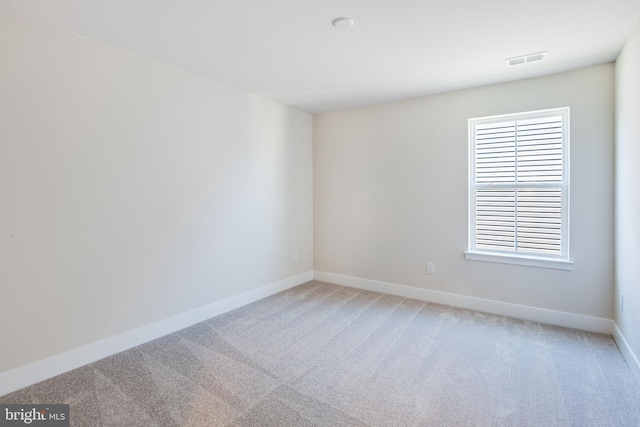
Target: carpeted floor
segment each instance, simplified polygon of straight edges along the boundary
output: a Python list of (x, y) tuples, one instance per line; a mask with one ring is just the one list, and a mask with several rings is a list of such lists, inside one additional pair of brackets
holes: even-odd
[(480, 313), (313, 281), (173, 334), (0, 398), (0, 403), (69, 403), (72, 426), (493, 426), (640, 426), (640, 389), (611, 337)]

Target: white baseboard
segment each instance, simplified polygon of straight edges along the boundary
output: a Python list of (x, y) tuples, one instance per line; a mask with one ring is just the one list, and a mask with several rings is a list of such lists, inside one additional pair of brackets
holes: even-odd
[(0, 396), (7, 394), (25, 387), (123, 351), (180, 330), (216, 316), (246, 305), (283, 291), (313, 279), (313, 272), (309, 271), (238, 295), (221, 300), (200, 308), (109, 338), (9, 371), (0, 374)]
[(446, 305), (516, 318), (529, 320), (571, 328), (600, 333), (613, 334), (614, 330), (614, 324), (612, 320), (564, 312), (485, 299), (418, 288), (330, 273), (314, 271), (314, 279), (325, 282), (329, 282), (345, 286), (415, 299)]
[(614, 324), (614, 330), (613, 335), (617, 345), (621, 352), (629, 367), (639, 384), (640, 382), (640, 359), (636, 356), (622, 333), (619, 329), (617, 324)]

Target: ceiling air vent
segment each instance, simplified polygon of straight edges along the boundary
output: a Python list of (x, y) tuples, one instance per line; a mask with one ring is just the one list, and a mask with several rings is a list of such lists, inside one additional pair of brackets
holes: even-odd
[(509, 67), (531, 63), (545, 60), (548, 52), (539, 52), (535, 53), (506, 59), (506, 65)]

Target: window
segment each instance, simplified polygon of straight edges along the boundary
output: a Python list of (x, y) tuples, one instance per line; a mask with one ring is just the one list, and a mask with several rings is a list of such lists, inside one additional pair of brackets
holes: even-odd
[(569, 108), (472, 119), (469, 120), (470, 172), (469, 199), (469, 248), (465, 255), (467, 259), (529, 265), (552, 268), (571, 269), (573, 264), (569, 259), (568, 219), (569, 203), (568, 163), (569, 143)]

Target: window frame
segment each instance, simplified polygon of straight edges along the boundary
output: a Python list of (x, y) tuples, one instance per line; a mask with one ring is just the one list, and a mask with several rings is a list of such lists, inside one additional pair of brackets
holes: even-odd
[[(474, 118), (468, 119), (468, 174), (468, 248), (465, 252), (465, 258), (470, 260), (483, 261), (567, 270), (573, 270), (573, 262), (569, 257), (569, 204), (570, 128), (570, 107), (563, 107), (550, 109)], [(476, 154), (475, 131), (477, 126), (501, 122), (536, 119), (553, 116), (562, 116), (562, 182), (558, 184), (550, 184), (523, 182), (514, 181), (508, 184), (487, 183), (477, 184), (476, 179)], [(544, 254), (481, 248), (476, 248), (476, 215), (477, 211), (476, 196), (478, 188), (512, 188), (516, 190), (527, 186), (538, 188), (561, 188), (561, 254)]]

